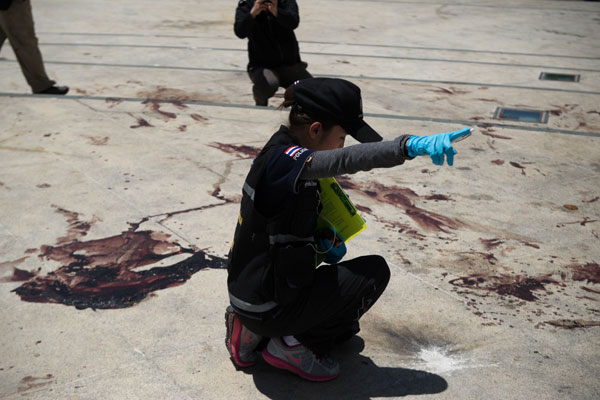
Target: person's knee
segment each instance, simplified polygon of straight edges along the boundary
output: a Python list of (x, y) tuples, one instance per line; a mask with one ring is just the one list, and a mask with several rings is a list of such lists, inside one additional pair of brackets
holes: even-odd
[(368, 258), (369, 271), (371, 278), (375, 280), (377, 287), (383, 289), (386, 287), (389, 282), (391, 276), (391, 272), (389, 267), (386, 261), (382, 256), (376, 255), (369, 256), (365, 256)]

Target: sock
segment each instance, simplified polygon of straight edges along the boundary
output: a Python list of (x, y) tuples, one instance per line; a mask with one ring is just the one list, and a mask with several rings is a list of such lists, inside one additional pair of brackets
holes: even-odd
[(289, 347), (300, 345), (300, 342), (293, 336), (285, 336), (282, 338), (285, 344)]

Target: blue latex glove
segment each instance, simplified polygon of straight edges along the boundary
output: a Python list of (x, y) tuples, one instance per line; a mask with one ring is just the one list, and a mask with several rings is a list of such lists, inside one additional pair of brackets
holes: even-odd
[(317, 243), (320, 252), (325, 252), (325, 262), (329, 264), (335, 264), (341, 261), (345, 254), (347, 250), (344, 241), (335, 233), (335, 243), (332, 244), (332, 239), (334, 239), (334, 232), (329, 228), (328, 232), (327, 230), (328, 236), (318, 238)]
[(444, 165), (444, 155), (446, 155), (448, 165), (452, 167), (454, 156), (457, 152), (453, 148), (451, 143), (459, 138), (463, 138), (470, 134), (471, 130), (470, 128), (465, 128), (463, 129), (447, 133), (442, 133), (424, 137), (412, 136), (406, 143), (407, 152), (410, 157), (414, 157), (427, 154), (429, 155), (435, 165)]

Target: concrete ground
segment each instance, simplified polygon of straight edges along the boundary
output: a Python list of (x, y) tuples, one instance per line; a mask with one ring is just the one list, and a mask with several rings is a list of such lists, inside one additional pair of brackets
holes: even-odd
[[(368, 223), (368, 229), (349, 244), (349, 255), (382, 254), (392, 266), (392, 281), (376, 306), (363, 318), (361, 334), (335, 351), (342, 370), (337, 380), (321, 384), (309, 383), (264, 363), (240, 372), (233, 367), (224, 345), (224, 310), (227, 304), (225, 261), (236, 221), (242, 184), (255, 154), (286, 117), (286, 112), (253, 107), (244, 41), (233, 36), (232, 25), (236, 1), (157, 0), (33, 0), (36, 28), (49, 76), (72, 89), (66, 97), (31, 96), (11, 49), (6, 43), (0, 55), (0, 399), (154, 399), (289, 398), (592, 399), (600, 398), (600, 11), (600, 2), (491, 0), (431, 1), (301, 0), (301, 26), (295, 31), (312, 75), (345, 77), (362, 87), (366, 119), (388, 140), (400, 134), (426, 135), (474, 126), (474, 136), (458, 145), (454, 167), (436, 167), (424, 156), (397, 168), (360, 173), (340, 180)], [(496, 107), (549, 111), (547, 124), (494, 119)], [(580, 82), (539, 81), (540, 72), (580, 74)], [(281, 90), (269, 105), (280, 103)]]

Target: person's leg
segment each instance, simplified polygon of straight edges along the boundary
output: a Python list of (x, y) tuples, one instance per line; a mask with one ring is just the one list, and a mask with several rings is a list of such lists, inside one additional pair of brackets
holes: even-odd
[(45, 71), (41, 54), (38, 47), (38, 41), (34, 29), (34, 24), (30, 0), (23, 1), (13, 1), (9, 9), (2, 12), (1, 23), (5, 34), (8, 38), (22, 70), (24, 76), (34, 93), (41, 92), (53, 86), (55, 82), (49, 79)]
[(280, 78), (280, 85), (285, 88), (286, 88), (295, 82), (295, 81), (310, 78), (313, 76), (307, 71), (307, 63), (301, 62), (294, 65), (281, 67), (276, 70)]
[(359, 320), (362, 316), (378, 299), (385, 289), (390, 279), (389, 267), (383, 258), (379, 256), (365, 256), (335, 265), (322, 267), (317, 270), (316, 284), (308, 298), (304, 314), (299, 321), (306, 320), (306, 329), (302, 330), (299, 325), (295, 336), (300, 342), (314, 351), (321, 354), (327, 354), (337, 342), (347, 340), (360, 331)]
[(253, 95), (257, 106), (268, 106), (268, 99), (274, 95), (279, 86), (279, 78), (273, 70), (265, 68), (253, 67), (247, 71), (253, 84)]
[(378, 299), (386, 287), (390, 277), (389, 267), (382, 257), (373, 255), (361, 257), (334, 265), (325, 265), (317, 269), (314, 284), (308, 288), (291, 304), (284, 306), (277, 310), (274, 316), (260, 321), (241, 316), (243, 324), (254, 332), (266, 337), (294, 336), (303, 344), (319, 354), (327, 354), (336, 342), (348, 339), (359, 331), (359, 319)]

